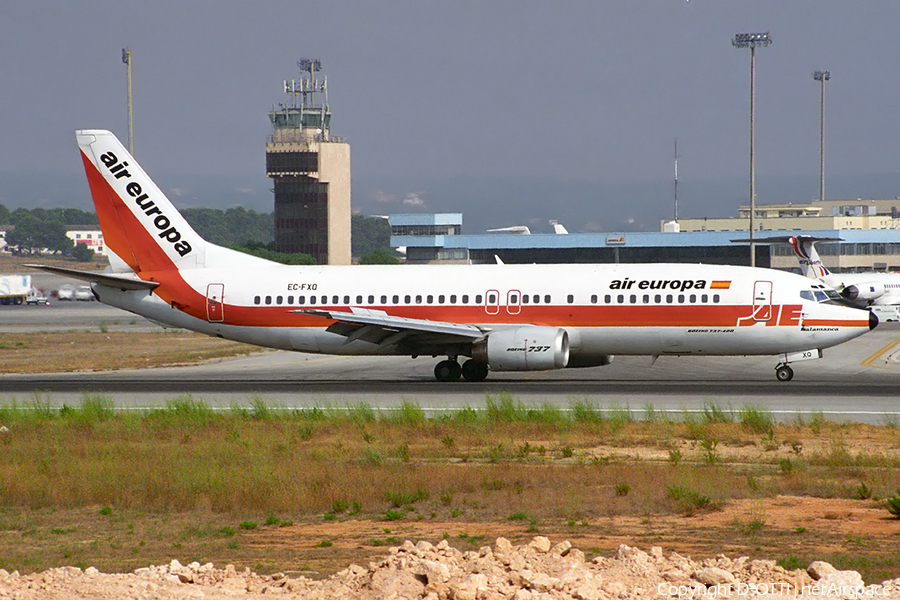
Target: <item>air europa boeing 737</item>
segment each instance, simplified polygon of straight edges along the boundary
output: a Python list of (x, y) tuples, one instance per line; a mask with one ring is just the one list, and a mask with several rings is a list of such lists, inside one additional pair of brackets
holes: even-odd
[(615, 355), (772, 355), (777, 358), (776, 377), (786, 382), (794, 375), (789, 363), (821, 357), (823, 349), (857, 337), (878, 324), (873, 314), (829, 299), (818, 303), (810, 292), (815, 282), (802, 276), (772, 270), (733, 266), (670, 264), (370, 266), (284, 266), (203, 241), (110, 131), (85, 129), (76, 134), (111, 265), (102, 275), (44, 266), (47, 270), (87, 280), (99, 300), (163, 324), (266, 347), (313, 353), (348, 355), (394, 355), (446, 357), (433, 370), (438, 381), (483, 381), (490, 371), (532, 371), (607, 365)]

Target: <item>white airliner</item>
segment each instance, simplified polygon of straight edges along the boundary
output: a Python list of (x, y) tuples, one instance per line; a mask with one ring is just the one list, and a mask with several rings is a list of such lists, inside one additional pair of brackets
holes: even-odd
[(806, 276), (818, 280), (837, 291), (841, 296), (862, 306), (893, 306), (900, 305), (900, 273), (831, 273), (823, 264), (815, 248), (815, 243), (821, 241), (840, 241), (839, 238), (819, 238), (812, 236), (799, 235), (782, 240), (789, 242)]
[(166, 325), (266, 347), (313, 353), (349, 355), (447, 356), (433, 370), (438, 381), (481, 381), (492, 371), (532, 371), (608, 365), (614, 355), (772, 355), (777, 358), (776, 377), (786, 382), (794, 375), (788, 363), (821, 357), (822, 350), (859, 336), (877, 325), (877, 318), (867, 311), (830, 301), (817, 302), (810, 292), (817, 283), (801, 276), (773, 270), (731, 266), (672, 264), (369, 266), (284, 266), (205, 242), (190, 226), (110, 131), (84, 129), (76, 134), (111, 264), (106, 273), (95, 274), (54, 267), (41, 268), (90, 281), (98, 300)]

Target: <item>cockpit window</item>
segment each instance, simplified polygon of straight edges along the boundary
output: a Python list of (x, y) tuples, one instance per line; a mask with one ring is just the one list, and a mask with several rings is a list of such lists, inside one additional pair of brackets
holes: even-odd
[(800, 292), (800, 297), (805, 300), (820, 302), (842, 302), (841, 296), (834, 289), (824, 288), (826, 289), (802, 290)]

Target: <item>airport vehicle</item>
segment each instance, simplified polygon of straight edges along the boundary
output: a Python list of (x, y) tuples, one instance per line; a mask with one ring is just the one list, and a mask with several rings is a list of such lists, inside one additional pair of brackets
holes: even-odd
[(76, 301), (94, 301), (95, 298), (91, 289), (90, 286), (79, 286), (74, 293), (74, 297)]
[(57, 292), (57, 298), (61, 301), (73, 301), (75, 298), (75, 289), (73, 285), (69, 284), (64, 284), (66, 285), (61, 286)]
[(859, 336), (878, 324), (870, 312), (829, 300), (818, 302), (810, 292), (817, 283), (798, 275), (765, 269), (716, 265), (665, 264), (285, 266), (211, 244), (197, 234), (110, 131), (84, 129), (76, 134), (111, 263), (106, 273), (98, 274), (51, 266), (36, 267), (89, 281), (99, 300), (161, 323), (256, 345), (311, 353), (448, 357), (437, 363), (433, 373), (439, 381), (482, 381), (490, 371), (534, 371), (608, 365), (615, 355), (775, 355), (777, 379), (785, 381), (794, 377), (789, 363), (822, 357), (822, 350)]
[(0, 304), (5, 305), (20, 305), (26, 302), (27, 296), (32, 287), (31, 279), (31, 275), (10, 275), (6, 276), (0, 276)]
[(50, 305), (48, 298), (43, 294), (36, 290), (32, 289), (28, 294), (26, 298), (26, 303), (30, 305)]

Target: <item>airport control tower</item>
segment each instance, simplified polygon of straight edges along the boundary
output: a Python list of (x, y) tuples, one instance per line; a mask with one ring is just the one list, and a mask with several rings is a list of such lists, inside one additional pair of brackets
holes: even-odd
[(321, 67), (319, 60), (298, 61), (301, 78), (284, 82), (284, 90), (288, 97), (287, 102), (274, 107), (269, 115), (274, 131), (266, 146), (266, 173), (274, 182), (275, 246), (277, 252), (310, 254), (321, 264), (351, 264), (351, 187), (350, 146), (346, 141), (331, 135), (331, 116), (327, 96), (327, 80), (315, 78)]

